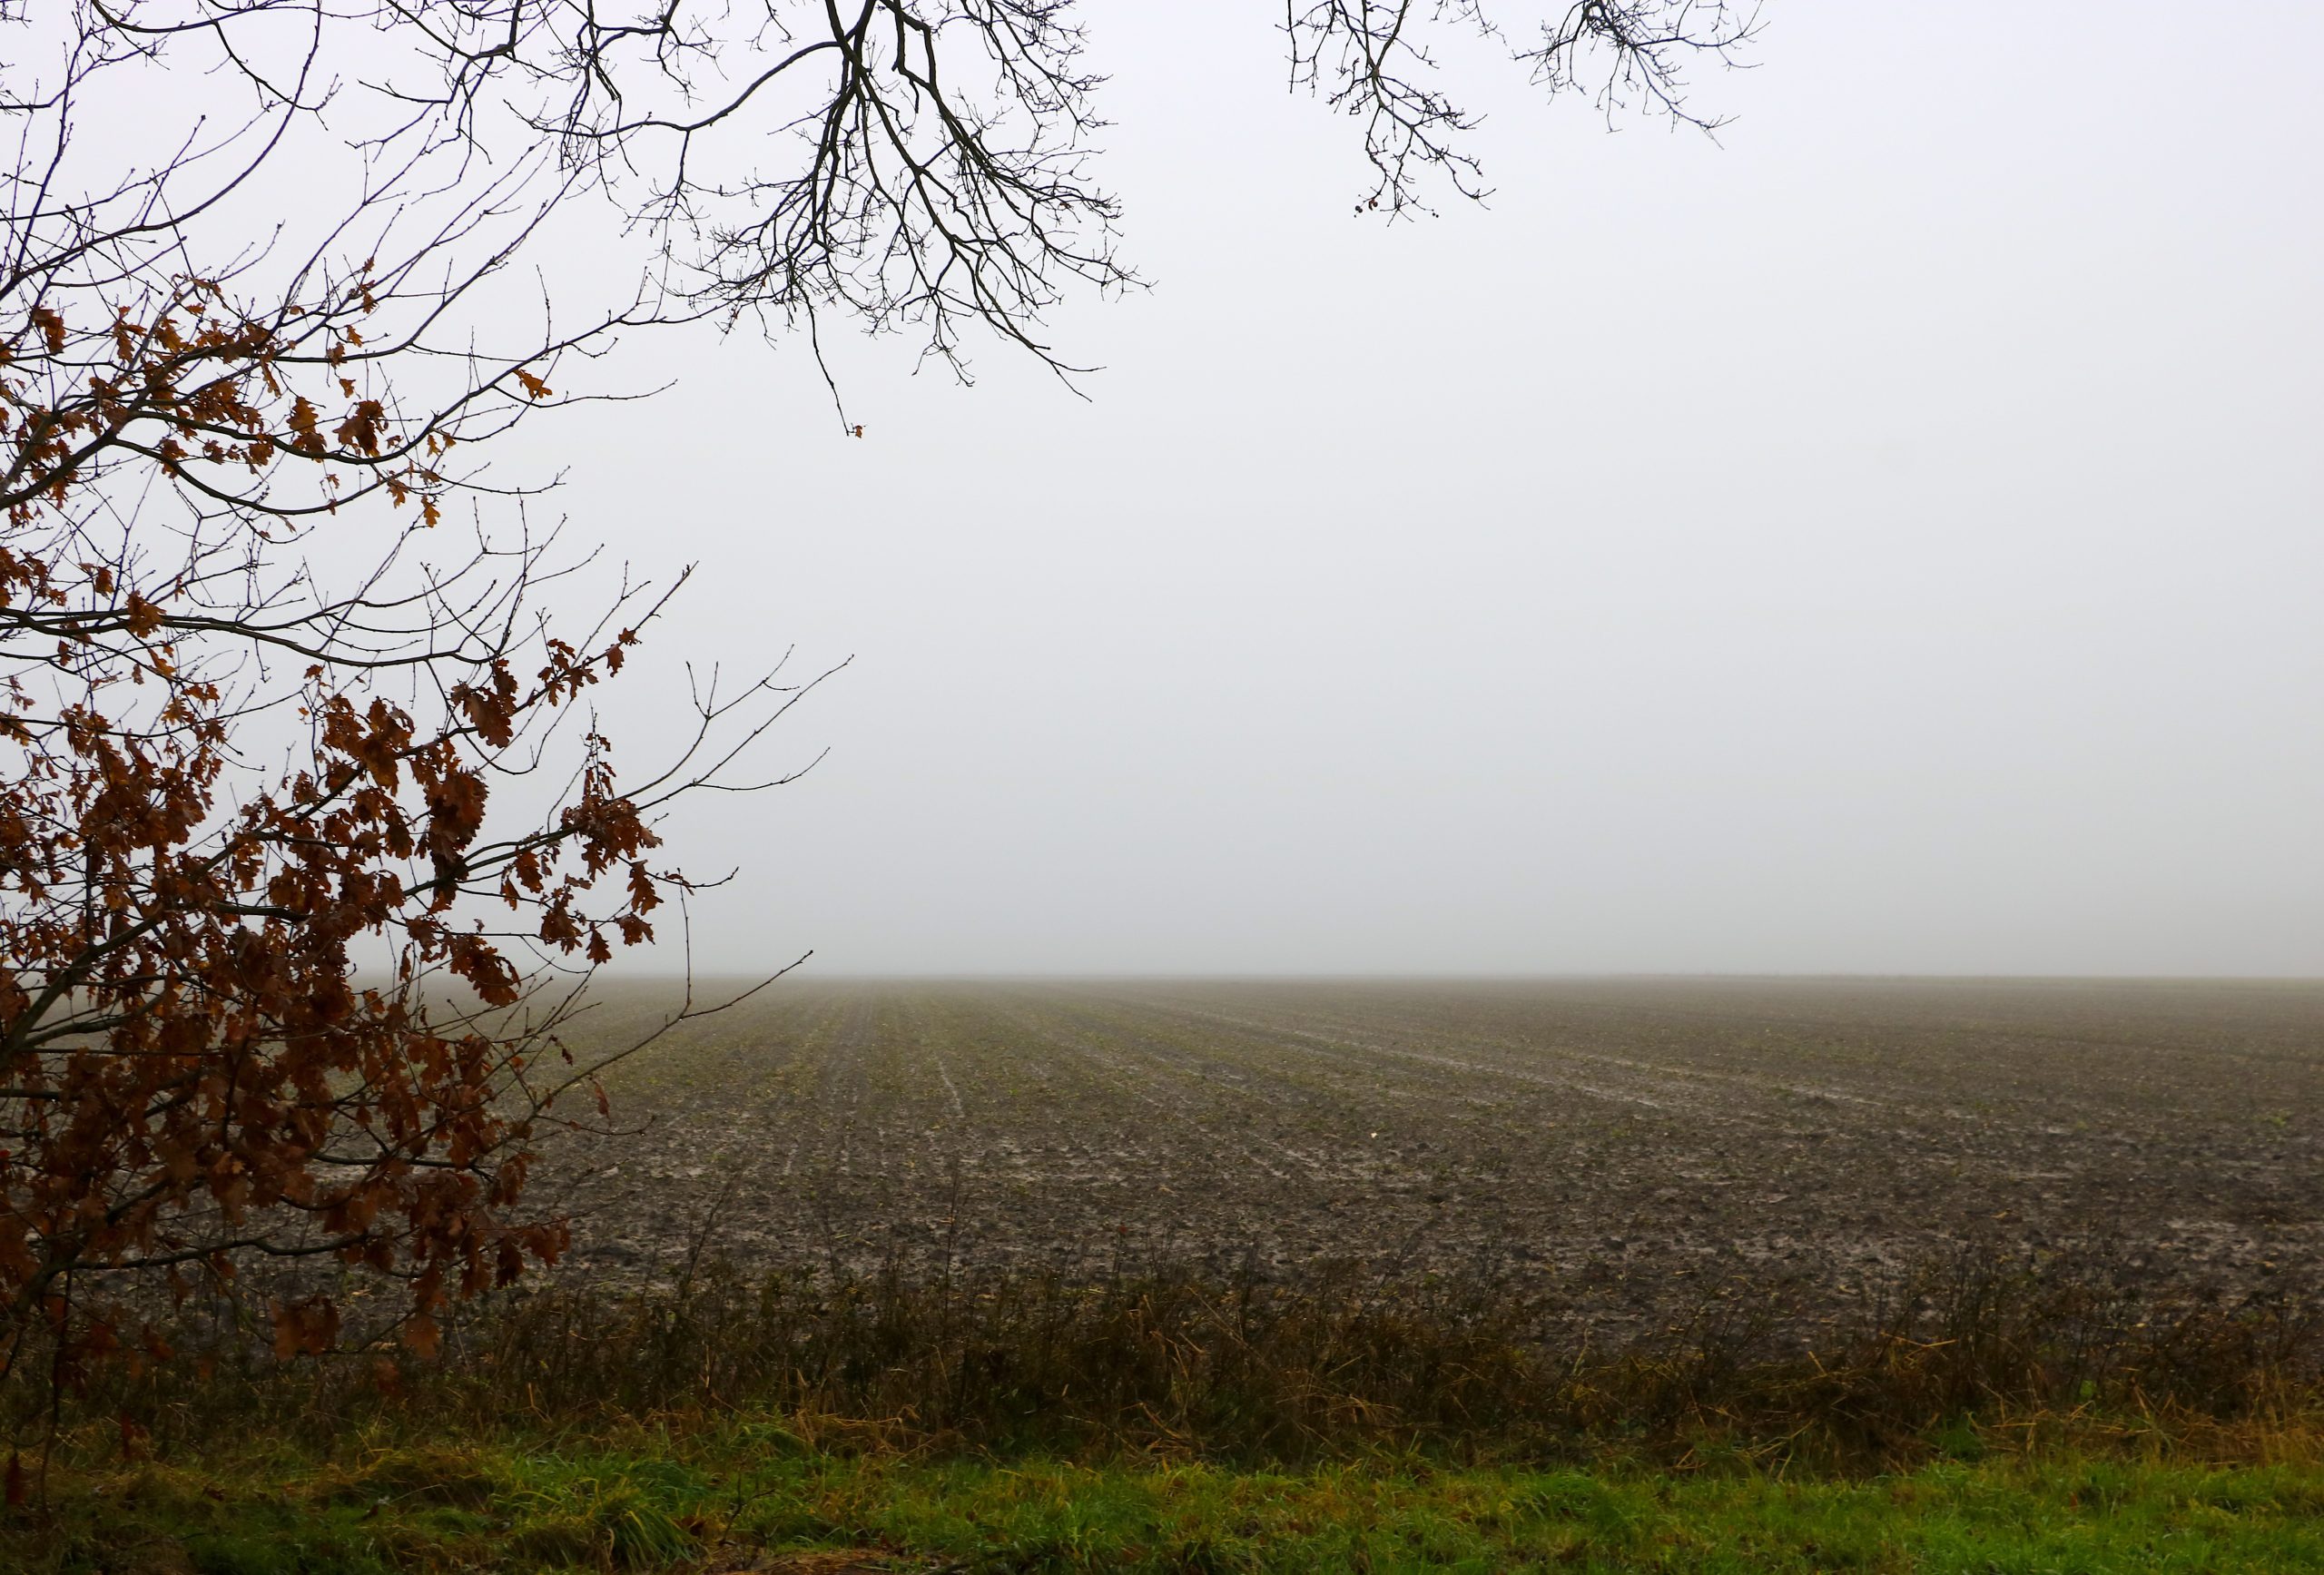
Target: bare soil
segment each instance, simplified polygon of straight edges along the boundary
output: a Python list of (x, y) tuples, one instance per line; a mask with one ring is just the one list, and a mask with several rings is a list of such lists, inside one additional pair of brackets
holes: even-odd
[[(748, 1266), (817, 1262), (853, 1272), (1011, 1266), (1093, 1274), (1150, 1264), (1245, 1265), (1281, 1274), (1354, 1260), (1384, 1275), (1486, 1274), (1529, 1283), (1619, 1327), (1682, 1317), (1724, 1286), (1790, 1279), (1837, 1306), (1876, 1294), (1901, 1264), (1965, 1240), (2045, 1252), (2102, 1248), (2152, 1289), (2314, 1295), (2324, 1247), (2324, 984), (2253, 982), (1613, 980), (1505, 983), (797, 983), (675, 1033), (613, 1080), (616, 1112), (644, 1127), (634, 1137), (552, 1142), (537, 1184), (576, 1211), (577, 1274), (666, 1276), (697, 1248)], [(638, 985), (602, 994), (582, 1035), (613, 1043), (667, 1012), (669, 990)]]

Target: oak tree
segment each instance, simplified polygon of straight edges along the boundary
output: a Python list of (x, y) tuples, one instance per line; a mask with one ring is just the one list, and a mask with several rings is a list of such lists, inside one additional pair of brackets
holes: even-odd
[[(542, 1123), (599, 1118), (604, 1096), (557, 1033), (593, 969), (655, 935), (687, 881), (665, 859), (658, 826), (677, 796), (735, 781), (737, 757), (806, 689), (781, 674), (694, 692), (696, 727), (675, 758), (622, 776), (591, 706), (681, 582), (623, 586), (577, 616), (543, 600), (582, 552), (532, 527), (534, 488), (490, 468), (497, 438), (585, 397), (596, 354), (623, 334), (701, 320), (816, 334), (831, 321), (911, 333), (957, 367), (974, 330), (1065, 368), (1040, 323), (1066, 290), (1132, 283), (1094, 157), (1099, 83), (1071, 0), (650, 0), (620, 14), (576, 0), (0, 0), (0, 1363), (38, 1344), (63, 1365), (152, 1341), (136, 1287), (231, 1289), (256, 1261), (311, 1261), (401, 1279), (403, 1330), (424, 1346), (443, 1307), (558, 1255), (566, 1227), (522, 1202)], [(1393, 215), (1483, 189), (1466, 114), (1434, 74), (1429, 40), (1453, 27), (1493, 40), (1542, 87), (1697, 120), (1680, 94), (1689, 61), (1730, 59), (1757, 18), (1719, 3), (1591, 0), (1509, 16), (1476, 0), (1293, 0), (1280, 19), (1294, 81), (1357, 123), (1371, 175), (1357, 209)], [(596, 234), (636, 259), (620, 290), (576, 301), (526, 277), (569, 239)], [(331, 1346), (345, 1312), (311, 1275), (268, 1306), (281, 1351)]]

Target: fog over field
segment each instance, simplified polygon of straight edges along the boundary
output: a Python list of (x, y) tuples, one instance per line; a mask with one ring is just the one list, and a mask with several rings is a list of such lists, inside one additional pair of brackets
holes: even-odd
[[(769, 741), (770, 772), (830, 756), (783, 792), (689, 807), (672, 841), (691, 869), (740, 873), (696, 908), (694, 963), (743, 972), (815, 949), (822, 973), (1825, 971), (2302, 975), (2324, 968), (2324, 442), (2320, 438), (2324, 7), (1866, 5), (1790, 0), (1770, 12), (1756, 72), (1700, 77), (1697, 106), (1736, 115), (1718, 143), (1630, 121), (1618, 133), (1482, 70), (1491, 203), (1396, 226), (1349, 216), (1359, 176), (1348, 128), (1285, 86), (1269, 7), (1205, 0), (1092, 15), (1130, 252), (1155, 289), (1059, 314), (1055, 342), (1092, 365), (1085, 401), (996, 346), (964, 389), (898, 343), (828, 345), (860, 440), (843, 435), (806, 349), (681, 337), (636, 349), (627, 369), (683, 378), (640, 438), (630, 408), (606, 411), (598, 442), (554, 428), (576, 534), (654, 571), (698, 559), (707, 571), (648, 654), (671, 683), (682, 659), (743, 668), (795, 641), (800, 672), (855, 659)], [(644, 759), (668, 693), (644, 683), (612, 699), (625, 759)]]
[(684, 1575), (1427, 1571), (2324, 1571), (2324, 1), (1864, 0), (0, 0), (0, 1575), (515, 1570)]

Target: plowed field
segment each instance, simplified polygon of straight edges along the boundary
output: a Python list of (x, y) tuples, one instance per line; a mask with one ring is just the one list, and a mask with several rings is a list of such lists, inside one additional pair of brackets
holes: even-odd
[[(712, 1252), (746, 1264), (808, 1259), (855, 1267), (1019, 1265), (1099, 1271), (1120, 1260), (1250, 1264), (1290, 1274), (1324, 1260), (1360, 1260), (1384, 1274), (1484, 1272), (1535, 1279), (1618, 1323), (1666, 1314), (1738, 1278), (1796, 1277), (1844, 1302), (1906, 1258), (1964, 1238), (2050, 1249), (2099, 1242), (2154, 1281), (2245, 1290), (2310, 1282), (2324, 1254), (2324, 985), (2264, 983), (1608, 981), (1525, 983), (784, 983), (753, 1003), (679, 1030), (615, 1079), (616, 1108), (645, 1129), (616, 1145), (560, 1141), (542, 1181), (577, 1210), (583, 1271), (664, 1273), (707, 1230)], [(667, 993), (636, 986), (602, 998), (588, 1034), (609, 1041), (666, 1010)]]

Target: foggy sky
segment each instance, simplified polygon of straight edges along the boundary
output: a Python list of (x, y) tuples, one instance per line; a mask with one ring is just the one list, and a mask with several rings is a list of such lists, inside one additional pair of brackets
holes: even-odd
[[(1699, 77), (1697, 104), (1737, 114), (1720, 144), (1636, 121), (1610, 137), (1584, 104), (1544, 110), (1506, 73), (1475, 74), (1492, 201), (1396, 227), (1348, 216), (1363, 183), (1354, 126), (1289, 95), (1267, 5), (1092, 6), (1129, 253), (1156, 288), (1059, 314), (1059, 342), (1102, 368), (1077, 396), (995, 346), (965, 389), (895, 343), (838, 349), (855, 440), (842, 436), (804, 348), (667, 339), (624, 369), (680, 381), (652, 409), (537, 426), (531, 440), (568, 468), (572, 527), (641, 566), (704, 565), (654, 658), (743, 666), (795, 642), (802, 670), (856, 658), (767, 741), (770, 772), (831, 753), (800, 784), (689, 809), (670, 829), (684, 864), (740, 876), (695, 907), (694, 965), (743, 971), (814, 949), (823, 972), (1786, 971), (2313, 974), (2324, 970), (2324, 448), (2318, 281), (2324, 278), (2324, 6), (2260, 4), (2210, 16), (2157, 5), (1777, 3), (1751, 73)], [(663, 737), (666, 695), (633, 683), (610, 706), (628, 759)]]

